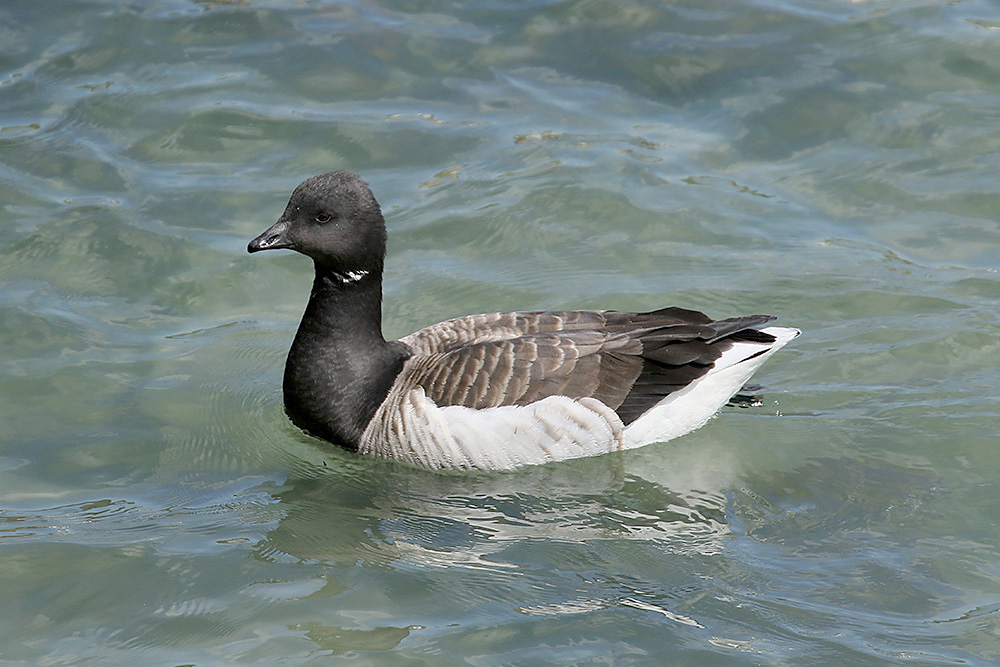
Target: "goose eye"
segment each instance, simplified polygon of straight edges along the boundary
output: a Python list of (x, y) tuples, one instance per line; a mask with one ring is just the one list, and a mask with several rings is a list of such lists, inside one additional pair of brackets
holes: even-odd
[(328, 213), (322, 212), (316, 215), (315, 220), (320, 223), (326, 223), (332, 220), (332, 216)]

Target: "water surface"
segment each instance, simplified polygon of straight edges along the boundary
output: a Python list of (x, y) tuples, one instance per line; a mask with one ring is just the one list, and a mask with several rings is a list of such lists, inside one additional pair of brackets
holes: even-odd
[[(993, 664), (1000, 661), (1000, 569), (997, 564), (1000, 239), (1000, 47), (996, 6), (987, 2), (601, 2), (81, 2), (8, 0), (0, 9), (0, 340), (0, 662), (13, 665), (310, 665), (351, 659), (367, 664)], [(281, 409), (281, 366), (309, 290), (309, 260), (287, 253), (248, 257), (245, 243), (272, 223), (299, 180), (338, 167), (362, 173), (384, 206), (390, 235), (385, 292), (385, 333), (394, 337), (448, 317), (495, 309), (694, 307), (718, 317), (767, 311), (806, 332), (759, 371), (764, 406), (728, 410), (691, 436), (627, 453), (491, 475), (439, 474), (332, 450), (292, 428)]]

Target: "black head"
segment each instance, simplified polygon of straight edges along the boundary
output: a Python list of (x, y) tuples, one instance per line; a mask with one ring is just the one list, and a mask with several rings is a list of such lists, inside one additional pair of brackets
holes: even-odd
[(381, 274), (386, 245), (386, 229), (379, 205), (365, 182), (357, 175), (348, 171), (338, 170), (312, 177), (302, 182), (293, 192), (284, 212), (275, 224), (248, 244), (249, 253), (272, 249), (291, 249), (311, 257), (318, 266), (340, 274), (360, 273)]

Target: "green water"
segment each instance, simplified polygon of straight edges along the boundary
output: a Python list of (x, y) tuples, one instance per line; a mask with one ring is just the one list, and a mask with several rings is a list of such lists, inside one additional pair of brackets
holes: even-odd
[[(1000, 16), (992, 2), (701, 1), (679, 2), (86, 2), (5, 0), (0, 12), (0, 664), (71, 665), (570, 664), (770, 665), (989, 664), (1000, 662), (1000, 515), (997, 387), (1000, 383)], [(275, 220), (299, 180), (338, 167), (362, 173), (384, 206), (390, 235), (385, 294), (385, 332), (393, 338), (453, 315), (505, 309), (694, 307), (718, 317), (767, 311), (805, 333), (760, 369), (764, 406), (727, 410), (689, 437), (627, 453), (490, 475), (438, 474), (329, 449), (292, 428), (281, 411), (280, 372), (312, 279), (308, 260), (290, 253), (248, 257), (245, 243)]]

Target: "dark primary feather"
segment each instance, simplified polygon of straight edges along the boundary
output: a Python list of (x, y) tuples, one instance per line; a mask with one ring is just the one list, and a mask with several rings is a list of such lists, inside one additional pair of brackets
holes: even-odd
[(481, 408), (526, 404), (557, 394), (575, 398), (592, 397), (610, 406), (627, 425), (665, 397), (704, 375), (734, 340), (773, 341), (773, 337), (750, 328), (774, 319), (769, 316), (752, 316), (713, 321), (702, 313), (678, 308), (667, 308), (646, 313), (605, 311), (522, 312), (473, 315), (435, 324), (401, 340), (419, 357), (433, 357), (432, 363), (420, 363), (413, 380), (436, 404)]

